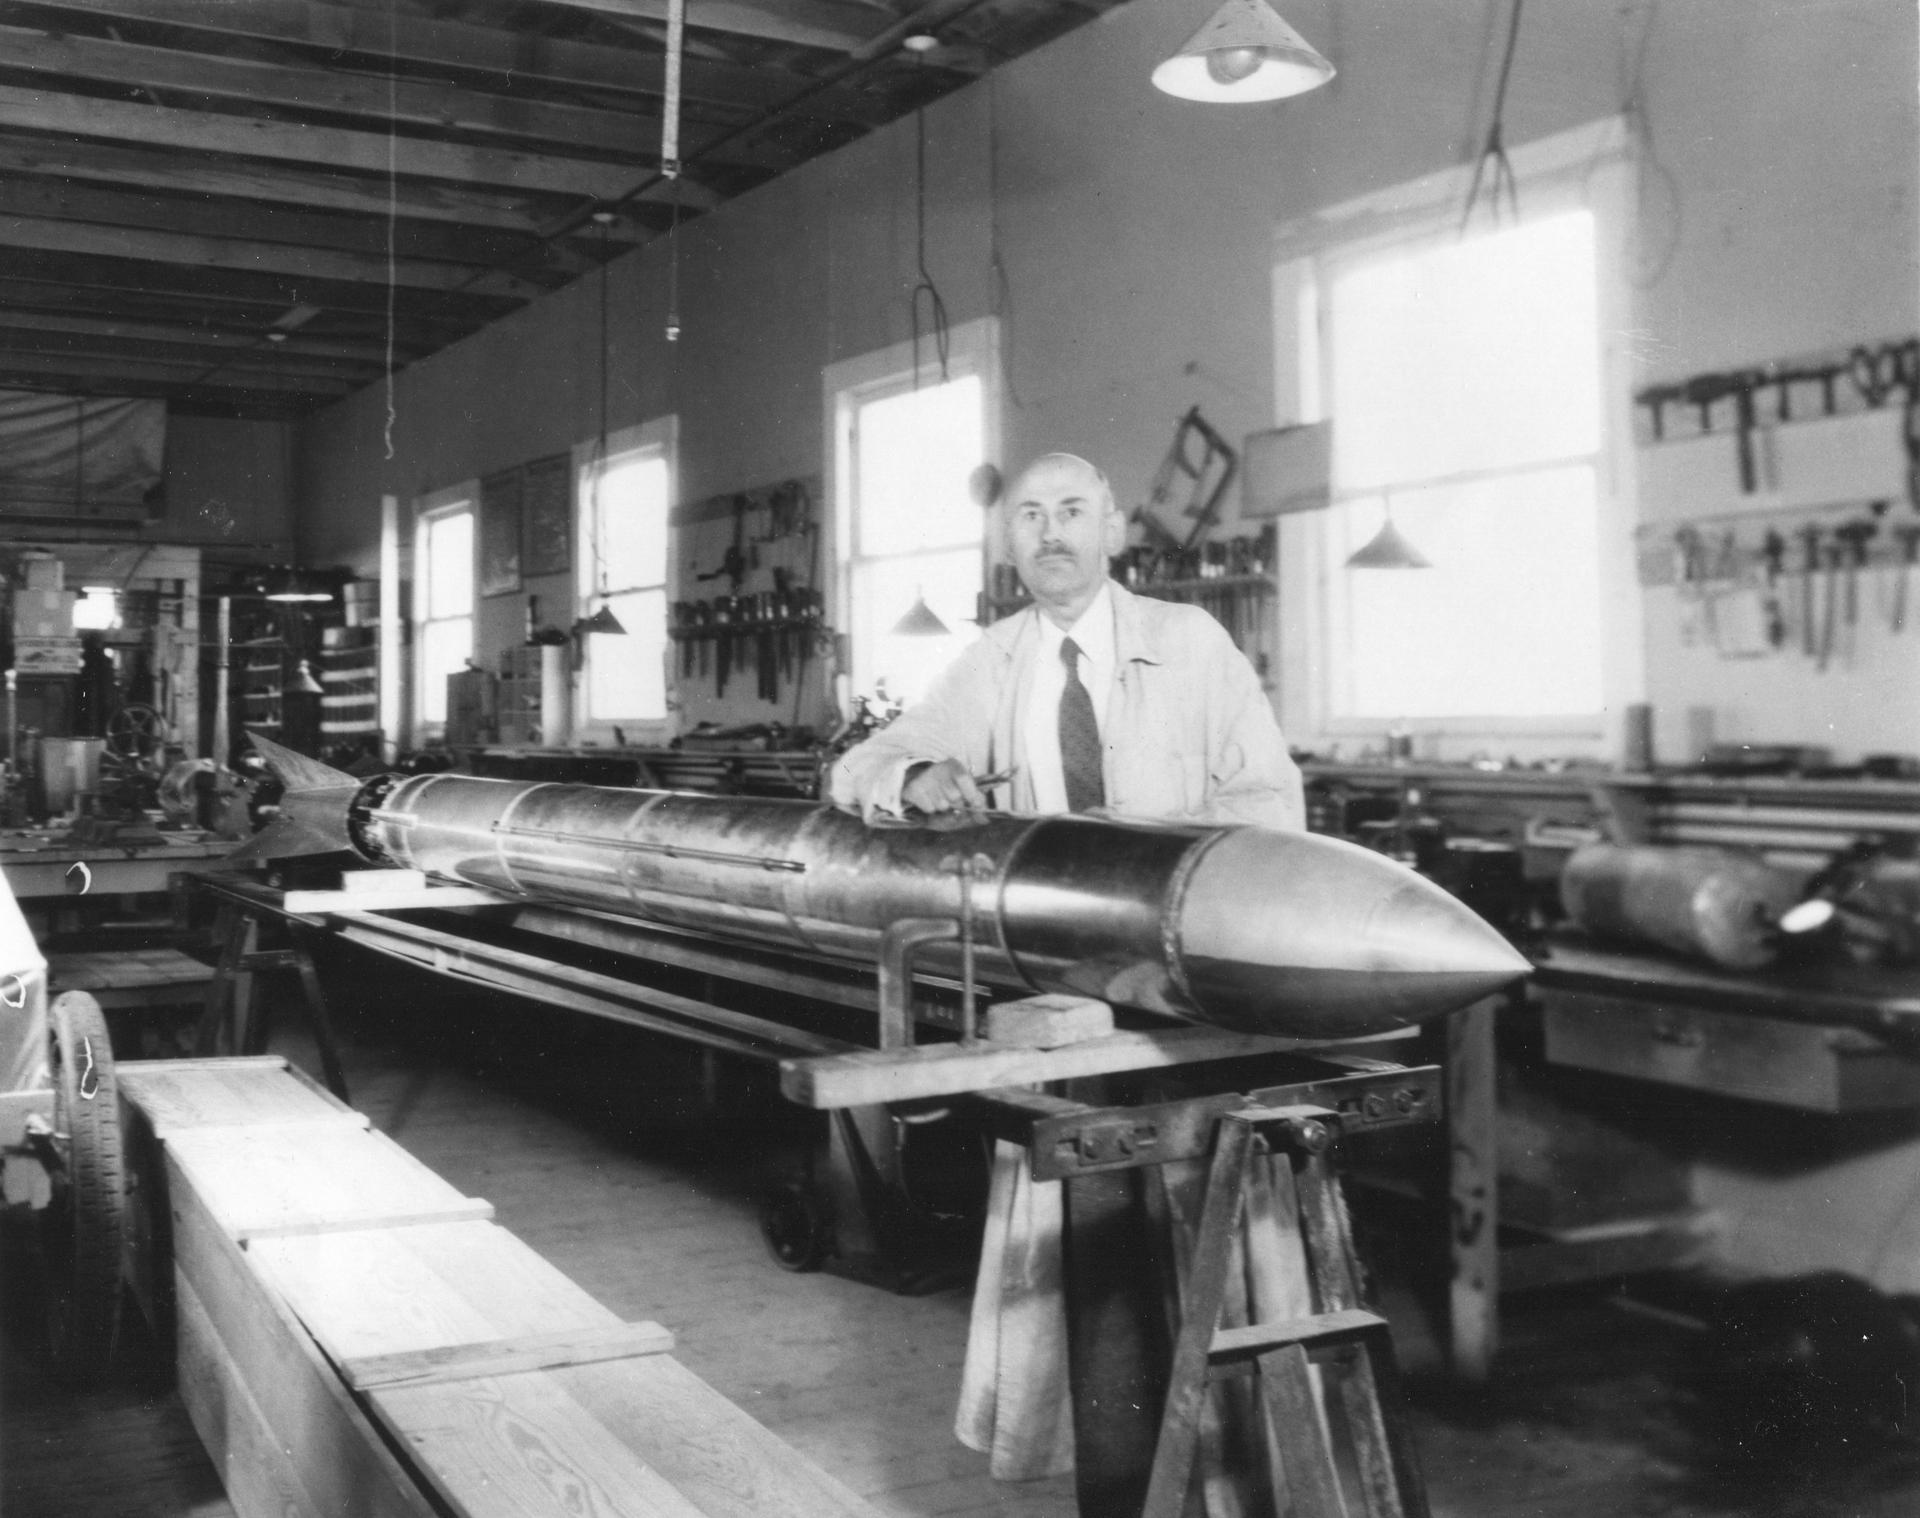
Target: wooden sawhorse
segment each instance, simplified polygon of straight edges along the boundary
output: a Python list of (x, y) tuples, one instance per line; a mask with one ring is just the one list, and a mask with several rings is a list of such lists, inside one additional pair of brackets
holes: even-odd
[[(334, 1027), (312, 959), (312, 946), (325, 927), (319, 919), (287, 913), (274, 907), (265, 892), (256, 893), (238, 881), (216, 881), (201, 877), (195, 883), (215, 896), (217, 904), (214, 938), (220, 955), (208, 985), (197, 1035), (197, 1054), (203, 1058), (219, 1054), (254, 1055), (263, 1054), (269, 1030), (268, 1009), (254, 998), (254, 976), (263, 972), (290, 971), (296, 975), (329, 1090), (344, 1103), (349, 1098)], [(263, 939), (270, 936), (281, 941), (263, 946)]]
[[(1179, 1518), (1199, 1464), (1215, 1464), (1231, 1442), (1232, 1392), (1213, 1404), (1209, 1383), (1239, 1383), (1241, 1407), (1250, 1410), (1259, 1468), (1238, 1471), (1245, 1495), (1261, 1508), (1299, 1518), (1427, 1518), (1428, 1504), (1406, 1417), (1388, 1325), (1361, 1300), (1360, 1274), (1331, 1152), (1340, 1132), (1437, 1119), (1442, 1106), (1439, 1070), (1340, 1057), (1288, 1059), (1300, 1078), (1243, 1094), (1208, 1095), (1150, 1105), (1097, 1107), (1038, 1093), (999, 1091), (973, 1096), (998, 1136), (1026, 1145), (1035, 1180), (1065, 1180), (1065, 1291), (1079, 1509), (1090, 1518)], [(1168, 1240), (1140, 1185), (1148, 1168), (1181, 1161), (1206, 1161), (1206, 1188), (1169, 1331), (1163, 1285)], [(1221, 1327), (1229, 1310), (1246, 1324)]]

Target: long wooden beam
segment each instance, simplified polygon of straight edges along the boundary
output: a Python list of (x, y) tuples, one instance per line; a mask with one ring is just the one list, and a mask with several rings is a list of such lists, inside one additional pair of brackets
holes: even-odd
[[(42, 379), (66, 375), (127, 382), (142, 381), (170, 386), (190, 385), (212, 365), (149, 362), (141, 360), (84, 356), (66, 357), (14, 350), (0, 353), (0, 376), (36, 375)], [(229, 379), (226, 388), (339, 397), (363, 387), (363, 383), (339, 379), (300, 379), (263, 373), (249, 373), (243, 382)]]
[[(38, 177), (0, 177), (0, 214), (94, 223), (386, 257), (389, 228), (386, 217), (357, 216), (240, 201), (152, 194)], [(568, 244), (551, 244), (552, 256), (542, 268), (542, 244), (533, 236), (398, 220), (392, 227), (394, 250), (399, 256), (481, 268), (512, 262), (516, 268), (567, 277), (586, 271), (590, 263)]]
[[(82, 340), (83, 344), (132, 342), (192, 345), (208, 352), (210, 362), (219, 350), (257, 350), (264, 355), (278, 355), (272, 361), (318, 358), (342, 359), (384, 367), (386, 347), (380, 338), (349, 339), (311, 337), (302, 332), (289, 333), (282, 343), (266, 342), (264, 326), (246, 331), (181, 321), (176, 323), (126, 319), (115, 316), (76, 316), (22, 308), (10, 302), (5, 290), (0, 288), (0, 347), (7, 341), (5, 333), (36, 333), (68, 335)], [(433, 350), (429, 344), (396, 342), (396, 358), (402, 365)]]
[[(611, 110), (499, 96), (439, 83), (313, 67), (298, 67), (94, 38), (48, 35), (16, 26), (0, 26), (0, 56), (11, 71), (158, 90), (175, 90), (218, 99), (255, 102), (341, 116), (370, 118), (383, 130), (389, 118), (411, 126), (550, 144), (564, 151), (585, 151), (589, 156), (619, 158), (642, 170), (657, 166), (662, 121), (656, 112)], [(720, 151), (712, 161), (778, 170), (792, 167), (796, 156), (769, 145), (741, 145), (736, 151)], [(692, 152), (712, 133), (694, 126), (685, 135), (685, 151)]]
[[(147, 323), (164, 329), (222, 333), (237, 339), (250, 339), (266, 332), (287, 308), (284, 300), (216, 300), (181, 291), (154, 292), (126, 286), (114, 287), (94, 277), (67, 284), (51, 278), (16, 278), (0, 276), (0, 308), (16, 318), (31, 316), (53, 321), (74, 320), (90, 323), (107, 320)], [(453, 316), (439, 321), (409, 310), (410, 302), (396, 302), (395, 345), (399, 353), (410, 356), (434, 351), (474, 329), (479, 321)], [(349, 313), (336, 307), (326, 311), (325, 340), (363, 347), (370, 345), (385, 354), (385, 309)], [(313, 326), (296, 332), (289, 341), (315, 342), (319, 335)], [(113, 314), (109, 319), (100, 314), (109, 307)]]
[(174, 366), (188, 378), (220, 373), (237, 383), (266, 379), (291, 388), (308, 389), (306, 382), (368, 384), (382, 377), (384, 365), (316, 359), (274, 361), (281, 356), (263, 343), (259, 354), (247, 349), (201, 349), (189, 344), (101, 343), (75, 344), (71, 338), (50, 334), (13, 332), (0, 319), (0, 364), (39, 360), (55, 366), (71, 361)]
[(493, 295), (527, 302), (549, 292), (551, 286), (498, 271), (477, 272), (468, 266), (401, 258), (388, 260), (373, 256), (177, 233), (16, 216), (0, 216), (0, 247), (175, 264), (199, 268), (282, 274), (296, 279), (383, 285), (388, 281), (415, 289)]
[[(843, 6), (822, 5), (813, 0), (779, 0), (776, 5), (759, 5), (750, 0), (698, 0), (687, 7), (686, 24), (691, 27), (845, 53), (863, 44), (880, 25), (857, 26), (858, 22), (871, 19)], [(552, 0), (565, 7), (631, 19), (664, 23), (668, 13), (668, 0)]]
[[(462, 70), (492, 76), (498, 89), (515, 77), (600, 90), (659, 95), (664, 90), (664, 57), (657, 53), (528, 36), (465, 23), (422, 19), (412, 14), (302, 0), (39, 0), (37, 11), (143, 25), (162, 24), (323, 50), (330, 55), (354, 53), (380, 65), (390, 58), (407, 67)], [(689, 58), (683, 61), (682, 84), (687, 98), (736, 108), (761, 109), (782, 103), (808, 82), (803, 74), (783, 78), (774, 71)], [(876, 127), (892, 117), (891, 109), (853, 89), (836, 89), (814, 93), (797, 114)]]
[[(383, 134), (62, 95), (13, 86), (0, 86), (0, 121), (13, 128), (271, 160), (313, 170), (348, 170), (385, 176), (389, 170), (389, 154), (399, 175), (602, 200), (618, 199), (631, 190), (638, 176), (632, 167), (494, 148), (472, 147)], [(716, 196), (697, 185), (683, 184), (683, 203), (705, 210), (718, 203)], [(663, 186), (649, 193), (657, 201), (670, 199)]]

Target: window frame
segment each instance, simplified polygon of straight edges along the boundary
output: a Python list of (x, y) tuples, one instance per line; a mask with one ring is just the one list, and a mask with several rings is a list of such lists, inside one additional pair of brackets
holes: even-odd
[[(665, 461), (667, 476), (664, 529), (666, 538), (661, 604), (661, 628), (663, 641), (682, 570), (678, 561), (679, 531), (676, 514), (679, 501), (678, 414), (670, 414), (609, 432), (603, 442), (597, 437), (572, 446), (575, 617), (588, 616), (600, 591), (597, 583), (597, 557), (593, 550), (595, 525), (589, 518), (593, 499), (589, 486), (590, 471), (607, 469), (636, 455), (657, 455)], [(629, 744), (662, 744), (674, 735), (677, 701), (670, 670), (666, 679), (664, 712), (657, 718), (595, 717), (588, 708), (594, 637), (585, 637), (571, 667), (570, 707), (574, 742), (613, 744), (617, 725)], [(656, 588), (652, 586), (608, 586), (609, 593)]]
[(429, 617), (429, 561), (427, 542), (429, 523), (464, 514), (472, 520), (470, 582), (473, 588), (466, 617), (469, 627), (469, 663), (477, 653), (479, 523), (478, 518), (479, 480), (473, 479), (415, 498), (413, 505), (413, 577), (411, 614), (413, 641), (413, 690), (411, 703), (414, 733), (422, 744), (445, 739), (446, 718), (429, 719), (425, 713), (428, 696), (426, 629), (430, 622), (454, 619)]
[[(1281, 721), (1292, 742), (1309, 748), (1378, 744), (1391, 728), (1414, 733), (1424, 757), (1462, 760), (1492, 745), (1524, 757), (1577, 754), (1601, 757), (1619, 752), (1627, 705), (1644, 699), (1646, 677), (1641, 596), (1635, 561), (1637, 506), (1632, 448), (1633, 216), (1638, 184), (1627, 122), (1613, 116), (1509, 150), (1526, 222), (1578, 207), (1594, 213), (1600, 347), (1601, 439), (1595, 458), (1601, 613), (1601, 708), (1598, 712), (1529, 717), (1460, 715), (1435, 718), (1335, 717), (1338, 588), (1329, 565), (1330, 512), (1308, 512), (1279, 518), (1279, 598), (1283, 608), (1278, 656)], [(1458, 231), (1473, 168), (1466, 164), (1331, 207), (1278, 227), (1274, 242), (1275, 422), (1282, 427), (1325, 419), (1331, 362), (1322, 291), (1332, 265)], [(1477, 206), (1472, 229), (1491, 228), (1491, 213)]]
[[(948, 360), (944, 376), (930, 335), (918, 343), (918, 370), (914, 343), (902, 342), (824, 366), (822, 374), (827, 499), (831, 513), (834, 547), (833, 604), (836, 627), (848, 630), (836, 696), (843, 715), (849, 715), (859, 652), (853, 645), (853, 586), (855, 579), (854, 423), (860, 406), (921, 384), (936, 384), (967, 376), (977, 377), (981, 386), (982, 426), (982, 462), (1001, 462), (1002, 386), (999, 321), (990, 316), (958, 324), (949, 330)], [(980, 542), (981, 586), (984, 594), (992, 545), (988, 512), (983, 511)], [(864, 556), (877, 561), (894, 555)]]

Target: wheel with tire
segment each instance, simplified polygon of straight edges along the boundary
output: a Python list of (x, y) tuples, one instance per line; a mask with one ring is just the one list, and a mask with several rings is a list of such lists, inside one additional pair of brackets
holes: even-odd
[(54, 1367), (64, 1377), (81, 1381), (98, 1377), (109, 1368), (117, 1337), (121, 1299), (121, 1260), (125, 1223), (125, 1173), (113, 1057), (105, 1017), (92, 997), (80, 991), (57, 996), (49, 1010), (49, 1050), (54, 1100), (51, 1148), (52, 1199), (38, 1218), (46, 1282), (48, 1340)]
[(774, 1263), (784, 1270), (800, 1273), (818, 1270), (831, 1251), (832, 1231), (822, 1198), (810, 1183), (792, 1179), (778, 1184), (763, 1201), (760, 1220), (762, 1234)]

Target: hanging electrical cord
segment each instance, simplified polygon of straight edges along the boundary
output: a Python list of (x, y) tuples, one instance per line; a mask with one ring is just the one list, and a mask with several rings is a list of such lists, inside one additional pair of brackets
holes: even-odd
[(925, 110), (922, 106), (916, 113), (916, 199), (918, 283), (911, 293), (912, 363), (915, 389), (920, 388), (920, 311), (923, 293), (927, 301), (931, 333), (939, 363), (942, 384), (949, 380), (950, 327), (945, 305), (928, 269), (926, 250), (926, 141)]
[[(1475, 165), (1473, 177), (1460, 222), (1460, 233), (1465, 233), (1485, 179), (1489, 189), (1489, 205), (1495, 226), (1499, 225), (1502, 193), (1505, 192), (1512, 219), (1517, 225), (1520, 215), (1517, 181), (1504, 142), (1504, 112), (1519, 32), (1523, 0), (1513, 0), (1505, 46), (1494, 97), (1492, 118), (1485, 141)], [(1486, 177), (1489, 163), (1493, 166), (1491, 176)]]
[(395, 392), (395, 338), (397, 319), (397, 35), (396, 0), (388, 0), (388, 80), (387, 185), (385, 347), (384, 365), (385, 399), (386, 404), (384, 430), (385, 460), (392, 461), (395, 455), (393, 436), (397, 415)]
[(680, 332), (679, 309), (679, 253), (678, 236), (682, 166), (679, 154), (679, 132), (681, 108), (681, 81), (684, 44), (685, 0), (669, 0), (665, 69), (665, 92), (662, 129), (661, 172), (668, 182), (670, 197), (668, 296), (664, 336), (668, 343), (676, 343)]

